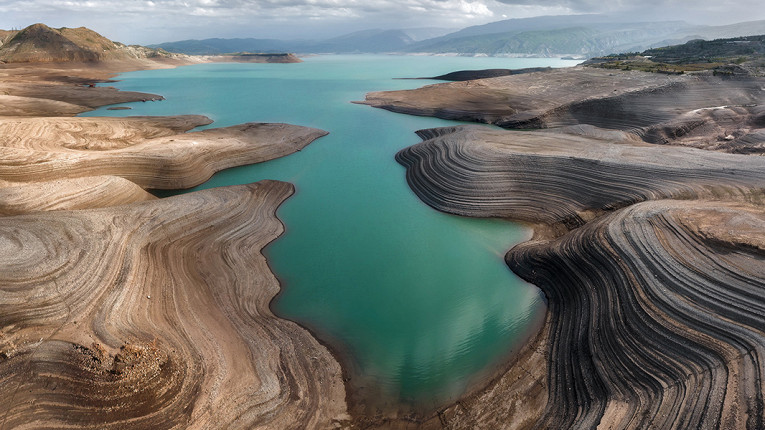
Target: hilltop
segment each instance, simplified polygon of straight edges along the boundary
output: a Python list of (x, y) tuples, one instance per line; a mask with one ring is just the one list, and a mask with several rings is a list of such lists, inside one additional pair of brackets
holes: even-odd
[(587, 62), (592, 66), (611, 69), (638, 70), (653, 72), (681, 74), (687, 72), (711, 70), (716, 74), (761, 74), (765, 68), (765, 35), (740, 37), (707, 41), (703, 40), (693, 40), (683, 44), (651, 49), (638, 53), (628, 53), (616, 54), (595, 58)]
[(437, 28), (407, 29), (376, 29), (360, 31), (328, 39), (295, 40), (261, 39), (254, 38), (187, 40), (168, 42), (150, 46), (168, 51), (193, 55), (217, 55), (241, 51), (258, 52), (342, 53), (410, 53), (542, 57), (570, 56), (588, 58), (620, 52), (636, 52), (659, 46), (674, 45), (697, 39), (708, 40), (727, 37), (751, 36), (765, 33), (765, 21), (754, 21), (718, 26), (697, 25), (678, 20), (642, 22), (636, 22), (624, 17), (591, 14), (584, 15), (546, 16), (503, 20), (453, 31)]
[(96, 62), (108, 60), (119, 60), (153, 58), (169, 58), (178, 56), (159, 49), (155, 49), (134, 45), (128, 46), (118, 42), (114, 42), (85, 27), (53, 29), (43, 24), (38, 23), (19, 31), (0, 31), (0, 62), (7, 63), (40, 63), (63, 62)]

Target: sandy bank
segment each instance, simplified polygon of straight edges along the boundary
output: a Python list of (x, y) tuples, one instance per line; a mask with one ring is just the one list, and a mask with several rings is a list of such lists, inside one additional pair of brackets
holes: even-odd
[(8, 139), (2, 139), (4, 156), (0, 164), (0, 177), (7, 181), (23, 182), (89, 176), (109, 175), (120, 176), (148, 189), (176, 189), (189, 188), (204, 182), (217, 171), (230, 167), (261, 162), (293, 153), (327, 132), (321, 130), (285, 124), (248, 123), (229, 127), (151, 137), (158, 134), (154, 125), (160, 121), (190, 124), (210, 123), (209, 119), (202, 117), (176, 117), (147, 119), (134, 117), (125, 119), (53, 118), (26, 120), (0, 120), (0, 130), (9, 130)]
[(72, 116), (102, 106), (120, 103), (157, 100), (161, 99), (160, 95), (136, 92), (120, 91), (112, 87), (95, 87), (96, 83), (106, 82), (117, 74), (128, 71), (164, 68), (169, 68), (201, 62), (203, 60), (190, 57), (186, 59), (142, 59), (124, 60), (93, 63), (77, 63), (73, 62), (36, 64), (23, 63), (19, 64), (0, 64), (0, 116)]

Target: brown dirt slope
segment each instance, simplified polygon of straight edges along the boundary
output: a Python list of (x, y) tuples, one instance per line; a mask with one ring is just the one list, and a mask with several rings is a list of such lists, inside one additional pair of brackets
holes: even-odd
[[(87, 62), (94, 62), (106, 60), (121, 60), (166, 55), (166, 53), (148, 48), (129, 47), (112, 41), (85, 27), (54, 29), (39, 23), (30, 26), (12, 35), (6, 35), (7, 42), (0, 45), (0, 62), (11, 63)], [(1, 41), (4, 34), (0, 34)]]

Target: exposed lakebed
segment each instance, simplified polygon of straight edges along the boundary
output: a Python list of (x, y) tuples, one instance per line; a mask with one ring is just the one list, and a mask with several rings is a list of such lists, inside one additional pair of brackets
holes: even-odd
[(126, 111), (93, 110), (88, 116), (205, 114), (215, 120), (214, 128), (246, 122), (283, 122), (319, 128), (331, 132), (300, 152), (280, 159), (221, 172), (197, 189), (275, 179), (292, 182), (298, 191), (277, 212), (287, 232), (268, 247), (265, 253), (284, 290), (271, 306), (279, 316), (301, 323), (343, 356), (352, 388), (366, 398), (430, 407), (452, 400), (516, 348), (545, 309), (541, 292), (514, 276), (502, 261), (505, 251), (529, 235), (525, 228), (500, 220), (477, 220), (442, 214), (423, 204), (408, 188), (402, 167), (394, 161), (395, 152), (419, 141), (414, 130), (455, 124), (445, 120), (401, 115), (349, 103), (364, 98), (365, 92), (419, 87), (429, 81), (390, 79), (397, 77), (432, 76), (462, 69), (513, 68), (574, 65), (571, 61), (552, 59), (518, 59), (406, 56), (318, 56), (297, 64), (213, 64), (122, 74), (117, 88), (163, 94), (165, 101), (128, 104), (134, 109)]

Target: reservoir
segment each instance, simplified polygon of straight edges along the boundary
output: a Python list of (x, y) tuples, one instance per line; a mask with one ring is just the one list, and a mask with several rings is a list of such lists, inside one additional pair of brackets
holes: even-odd
[(545, 311), (544, 299), (538, 289), (518, 279), (504, 264), (504, 252), (530, 235), (526, 228), (501, 220), (468, 219), (440, 213), (423, 204), (408, 188), (403, 168), (394, 161), (395, 152), (418, 142), (415, 130), (456, 124), (445, 120), (403, 115), (352, 103), (371, 91), (414, 88), (437, 81), (392, 79), (407, 77), (434, 76), (458, 70), (575, 65), (575, 61), (549, 59), (479, 58), (469, 57), (356, 55), (307, 57), (300, 64), (206, 64), (169, 69), (123, 73), (114, 87), (163, 95), (166, 101), (127, 104), (133, 110), (119, 111), (95, 110), (85, 116), (110, 116), (204, 114), (215, 120), (211, 128), (250, 122), (283, 122), (319, 128), (331, 133), (292, 155), (264, 163), (222, 171), (197, 189), (275, 179), (294, 183), (297, 191), (277, 212), (287, 231), (264, 250), (283, 290), (270, 306), (278, 316), (299, 322), (339, 355), (355, 397), (373, 405), (433, 408), (455, 399), (493, 371), (512, 352), (518, 349)]

